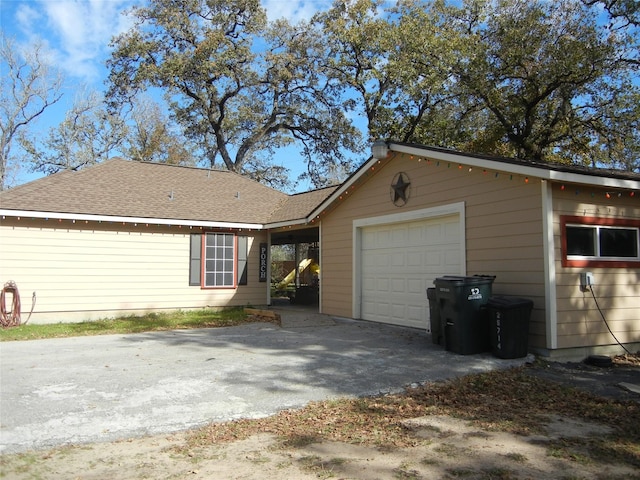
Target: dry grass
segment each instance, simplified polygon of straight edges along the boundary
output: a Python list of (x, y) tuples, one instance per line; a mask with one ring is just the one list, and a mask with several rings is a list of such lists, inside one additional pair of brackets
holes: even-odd
[[(596, 438), (563, 440), (548, 445), (554, 456), (569, 458), (592, 458), (602, 462), (615, 462), (640, 468), (640, 402), (622, 402), (595, 396), (588, 393), (533, 376), (528, 371), (532, 366), (512, 369), (468, 376), (444, 382), (433, 383), (398, 394), (356, 399), (316, 402), (301, 410), (285, 411), (265, 419), (243, 420), (211, 425), (193, 432), (189, 442), (192, 447), (240, 440), (261, 432), (275, 434), (285, 446), (300, 446), (328, 440), (391, 449), (415, 446), (423, 441), (402, 425), (405, 419), (433, 415), (448, 415), (470, 421), (486, 431), (503, 431), (520, 435), (539, 434), (549, 415), (554, 414), (607, 425), (612, 429), (612, 434)], [(624, 360), (633, 364), (639, 360), (636, 356)]]

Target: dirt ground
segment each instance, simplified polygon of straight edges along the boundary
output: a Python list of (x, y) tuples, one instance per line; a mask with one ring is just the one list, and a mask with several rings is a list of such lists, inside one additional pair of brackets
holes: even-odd
[[(628, 463), (593, 460), (585, 456), (564, 453), (562, 446), (575, 440), (596, 439), (612, 432), (612, 427), (580, 418), (556, 415), (551, 408), (540, 434), (520, 435), (480, 427), (465, 420), (437, 414), (402, 420), (403, 426), (415, 440), (414, 446), (399, 448), (382, 448), (325, 440), (318, 442), (311, 436), (294, 441), (266, 433), (253, 434), (248, 438), (232, 442), (218, 442), (202, 446), (190, 441), (191, 432), (134, 439), (110, 443), (70, 446), (51, 450), (4, 456), (2, 460), (2, 478), (11, 479), (211, 479), (369, 479), (538, 479), (542, 478), (571, 479), (640, 479), (639, 470)], [(619, 382), (619, 378), (604, 378), (601, 370), (579, 365), (558, 367), (539, 364), (530, 373), (540, 376), (552, 376), (574, 386), (586, 387)], [(597, 394), (619, 396), (624, 400), (640, 401), (632, 392), (612, 388)], [(640, 372), (633, 366), (620, 370), (637, 379)], [(595, 379), (592, 384), (584, 383), (587, 378)]]
[(547, 427), (548, 432), (545, 436), (523, 437), (504, 433), (479, 430), (462, 421), (446, 416), (429, 416), (407, 421), (414, 434), (424, 440), (420, 446), (387, 451), (376, 448), (332, 442), (326, 442), (295, 446), (282, 445), (273, 435), (259, 434), (245, 440), (193, 450), (185, 447), (185, 434), (136, 439), (111, 443), (68, 447), (51, 451), (12, 456), (4, 466), (4, 478), (11, 479), (198, 479), (263, 479), (278, 480), (301, 479), (426, 479), (449, 478), (484, 479), (521, 479), (564, 478), (569, 479), (638, 478), (638, 473), (629, 467), (603, 466), (571, 459), (549, 457), (547, 442), (553, 439), (601, 435), (608, 432), (607, 427), (566, 418), (549, 417)]

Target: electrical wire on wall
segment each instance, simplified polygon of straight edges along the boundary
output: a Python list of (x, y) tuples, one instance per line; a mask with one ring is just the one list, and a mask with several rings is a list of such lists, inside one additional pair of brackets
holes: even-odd
[(615, 340), (624, 350), (627, 354), (632, 355), (630, 351), (621, 343), (612, 331), (609, 325), (603, 312), (600, 307), (597, 299), (594, 292), (592, 285), (587, 285), (587, 287), (590, 291), (594, 300), (596, 306), (608, 330), (611, 335)]

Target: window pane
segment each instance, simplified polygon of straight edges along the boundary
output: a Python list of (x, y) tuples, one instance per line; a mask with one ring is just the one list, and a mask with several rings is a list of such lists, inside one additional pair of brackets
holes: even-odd
[(638, 229), (608, 228), (600, 228), (600, 255), (604, 257), (627, 257), (638, 258)]
[(595, 245), (595, 235), (596, 229), (592, 227), (587, 227), (567, 226), (566, 229), (567, 251), (567, 255), (592, 256), (596, 256)]

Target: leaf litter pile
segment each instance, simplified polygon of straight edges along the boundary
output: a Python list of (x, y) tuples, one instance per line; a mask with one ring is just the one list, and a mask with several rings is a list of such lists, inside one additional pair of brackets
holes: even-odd
[[(402, 393), (370, 397), (314, 402), (300, 410), (286, 410), (268, 418), (258, 419), (246, 419), (210, 425), (193, 432), (189, 442), (192, 447), (242, 440), (259, 433), (269, 433), (279, 438), (282, 445), (293, 447), (326, 441), (332, 441), (390, 449), (418, 446), (423, 440), (415, 436), (403, 423), (408, 419), (433, 415), (447, 415), (468, 421), (487, 431), (501, 431), (519, 435), (536, 435), (542, 433), (550, 415), (558, 415), (606, 425), (611, 429), (611, 434), (575, 439), (563, 439), (548, 447), (568, 458), (580, 455), (606, 462), (616, 462), (640, 468), (640, 402), (614, 400), (594, 395), (587, 392), (528, 374), (529, 365), (511, 369), (471, 375), (443, 382), (429, 383)], [(640, 366), (639, 355), (618, 359), (617, 364)]]

